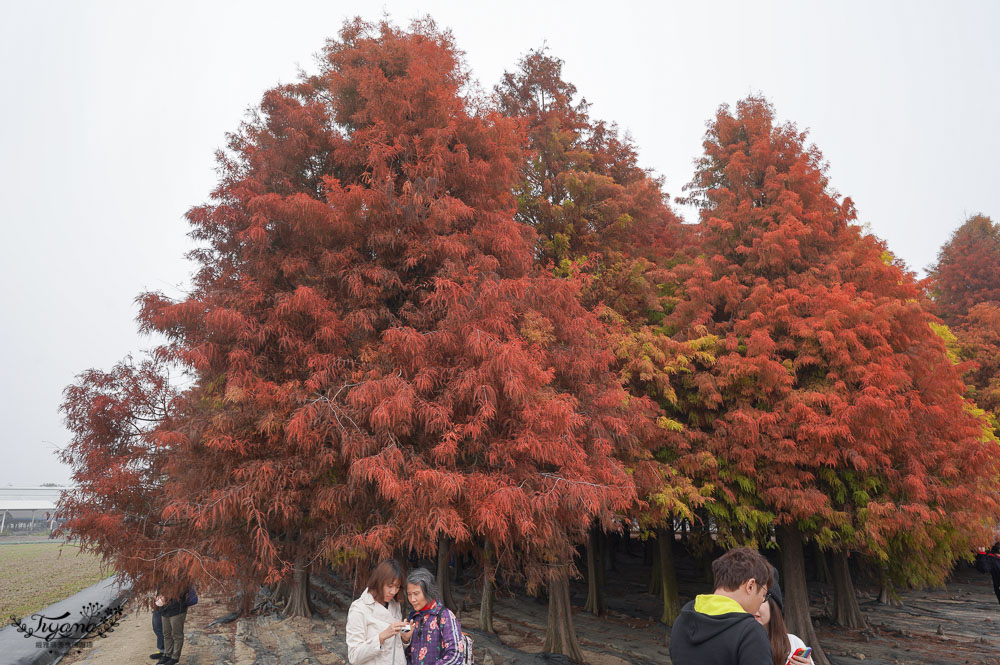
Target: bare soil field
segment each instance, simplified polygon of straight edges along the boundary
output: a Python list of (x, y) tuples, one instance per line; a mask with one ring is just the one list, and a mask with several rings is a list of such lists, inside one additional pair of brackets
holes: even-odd
[[(1000, 665), (1000, 609), (987, 577), (962, 566), (945, 589), (902, 593), (902, 607), (888, 607), (875, 603), (873, 595), (862, 592), (860, 600), (870, 625), (864, 630), (841, 630), (823, 619), (830, 589), (814, 584), (812, 605), (821, 644), (836, 665)], [(208, 624), (230, 612), (226, 599), (207, 597), (189, 611), (181, 665), (341, 665), (347, 661), (343, 633), (351, 595), (348, 584), (332, 575), (315, 578), (315, 600), (320, 612), (312, 619), (282, 619), (273, 613), (249, 617), (209, 628)], [(654, 620), (660, 600), (646, 591), (648, 569), (619, 560), (618, 572), (610, 573), (608, 587), (610, 616), (601, 619), (578, 610), (574, 619), (589, 665), (648, 665), (669, 663), (668, 629)], [(544, 603), (521, 595), (503, 594), (496, 601), (496, 636), (478, 631), (478, 585), (472, 580), (457, 587), (460, 622), (475, 640), (476, 663), (487, 665), (520, 665), (569, 662), (540, 654), (547, 608)], [(133, 665), (146, 662), (155, 645), (148, 611), (131, 608), (115, 632), (61, 661), (66, 664)], [(582, 606), (587, 588), (580, 582), (573, 585), (573, 603)], [(691, 595), (703, 591), (684, 576), (681, 587)]]
[(102, 571), (99, 559), (91, 555), (79, 552), (78, 546), (55, 541), (41, 542), (0, 544), (0, 616), (6, 626), (10, 616), (23, 617), (68, 597), (110, 575), (111, 571)]

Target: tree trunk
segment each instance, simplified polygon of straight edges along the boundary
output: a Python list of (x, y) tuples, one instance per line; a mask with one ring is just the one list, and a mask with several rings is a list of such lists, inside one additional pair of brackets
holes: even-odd
[(483, 555), (483, 584), (480, 611), (480, 629), (485, 632), (490, 633), (496, 633), (495, 629), (493, 625), (495, 589), (495, 567), (493, 559), (493, 550), (488, 540), (484, 546)]
[(885, 567), (880, 568), (880, 592), (878, 598), (878, 603), (895, 607), (899, 607), (903, 604), (899, 596), (894, 589)]
[(830, 582), (832, 578), (827, 562), (827, 558), (825, 553), (816, 542), (813, 542), (816, 560), (817, 582), (825, 584)]
[(574, 663), (584, 663), (583, 657), (574, 627), (569, 595), (568, 567), (561, 566), (551, 571), (549, 577), (549, 603), (546, 636), (542, 652), (567, 655)]
[(282, 607), (287, 602), (289, 594), (289, 585), (286, 581), (282, 580), (275, 585), (269, 600), (277, 607)]
[(449, 562), (451, 551), (451, 539), (441, 535), (438, 541), (437, 566), (437, 571), (436, 580), (441, 596), (441, 600), (446, 607), (454, 612), (458, 609), (453, 597), (451, 585)]
[[(659, 547), (652, 547), (651, 557), (652, 565), (649, 589), (649, 593), (658, 596), (662, 595), (662, 580)], [(651, 540), (647, 539), (646, 544), (651, 546)]]
[(661, 622), (668, 626), (672, 626), (680, 612), (680, 606), (679, 593), (673, 554), (674, 536), (671, 522), (671, 528), (657, 528), (657, 541), (659, 554), (661, 587), (663, 592), (664, 608)]
[(455, 573), (454, 577), (457, 585), (460, 585), (464, 583), (465, 571), (465, 555), (456, 553), (455, 556)]
[(867, 624), (861, 612), (851, 577), (847, 551), (832, 552), (832, 573), (834, 585), (834, 603), (832, 620), (837, 624), (844, 627), (854, 629), (863, 627)]
[(620, 536), (619, 532), (613, 532), (609, 533), (605, 533), (602, 539), (602, 553), (605, 566), (603, 570), (617, 572), (617, 552)]
[(587, 549), (587, 568), (588, 594), (584, 610), (598, 616), (605, 616), (607, 612), (607, 607), (604, 595), (604, 562), (602, 554), (602, 534), (600, 524), (596, 521), (591, 525)]
[(813, 648), (812, 657), (815, 665), (831, 665), (818, 641), (811, 619), (803, 550), (803, 542), (801, 534), (794, 526), (779, 526), (777, 530), (780, 548), (781, 569), (781, 579), (784, 603), (783, 615), (789, 632), (797, 635), (809, 646)]
[(300, 557), (296, 559), (295, 565), (291, 580), (288, 586), (288, 600), (283, 612), (284, 617), (302, 617), (311, 618), (315, 610), (310, 598), (309, 581), (309, 573), (304, 558)]

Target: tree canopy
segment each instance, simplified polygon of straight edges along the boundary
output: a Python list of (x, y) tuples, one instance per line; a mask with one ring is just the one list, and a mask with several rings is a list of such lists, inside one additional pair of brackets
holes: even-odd
[[(269, 90), (219, 154), (219, 181), (208, 202), (188, 211), (197, 272), (185, 298), (141, 294), (139, 328), (164, 340), (147, 358), (81, 374), (66, 391), (63, 412), (74, 438), (64, 454), (79, 488), (63, 497), (66, 528), (128, 577), (139, 594), (183, 587), (187, 580), (239, 594), (245, 608), (262, 583), (284, 589), (289, 614), (309, 614), (308, 575), (321, 561), (346, 570), (394, 554), (434, 555), (442, 541), (482, 553), (509, 578), (550, 588), (550, 649), (581, 659), (573, 636), (567, 579), (577, 547), (622, 513), (651, 530), (670, 528), (676, 516), (704, 522), (717, 542), (769, 544), (776, 533), (784, 553), (811, 539), (828, 551), (869, 556), (897, 584), (936, 583), (999, 519), (1000, 448), (993, 433), (1000, 407), (1000, 228), (984, 215), (970, 218), (945, 245), (927, 283), (919, 283), (882, 241), (860, 229), (853, 202), (833, 191), (822, 155), (792, 123), (778, 124), (773, 106), (757, 96), (720, 108), (710, 123), (685, 201), (701, 209), (698, 224), (681, 224), (658, 177), (639, 165), (637, 148), (616, 126), (590, 117), (588, 104), (562, 76), (562, 62), (543, 49), (528, 53), (487, 98), (477, 92), (451, 34), (424, 18), (405, 28), (359, 20), (349, 21), (318, 57), (318, 71)], [(804, 573), (795, 568), (790, 603), (806, 603)]]

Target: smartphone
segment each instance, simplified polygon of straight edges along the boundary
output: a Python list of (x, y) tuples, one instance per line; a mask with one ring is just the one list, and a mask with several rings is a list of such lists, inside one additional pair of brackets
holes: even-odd
[(410, 632), (411, 628), (409, 625), (408, 625), (401, 627), (400, 630), (403, 634), (404, 633)]
[(794, 651), (792, 655), (806, 659), (810, 658), (812, 649), (809, 647), (805, 647), (803, 648), (799, 648)]

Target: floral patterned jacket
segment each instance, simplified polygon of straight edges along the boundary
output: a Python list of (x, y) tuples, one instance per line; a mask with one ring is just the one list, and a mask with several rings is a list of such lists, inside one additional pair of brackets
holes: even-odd
[(431, 607), (425, 610), (412, 612), (407, 619), (417, 623), (409, 644), (404, 649), (409, 665), (458, 665), (463, 661), (459, 649), (459, 641), (462, 636), (461, 628), (454, 614), (439, 601), (434, 601)]

